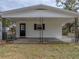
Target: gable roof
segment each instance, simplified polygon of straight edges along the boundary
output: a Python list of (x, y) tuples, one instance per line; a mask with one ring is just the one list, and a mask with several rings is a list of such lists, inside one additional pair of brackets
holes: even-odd
[(2, 15), (6, 14), (10, 14), (18, 12), (30, 10), (37, 9), (42, 9), (53, 10), (57, 12), (59, 12), (65, 14), (72, 15), (76, 17), (79, 17), (79, 14), (75, 12), (70, 11), (62, 9), (61, 9), (47, 5), (41, 4), (37, 4), (39, 5), (34, 5), (27, 7), (16, 9), (6, 11), (2, 12)]

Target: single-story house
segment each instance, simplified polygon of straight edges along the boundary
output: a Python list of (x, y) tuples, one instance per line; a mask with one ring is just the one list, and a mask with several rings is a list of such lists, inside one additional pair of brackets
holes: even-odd
[[(1, 16), (4, 18), (6, 18), (10, 20), (15, 22), (16, 24), (16, 38), (21, 38), (19, 37), (23, 38), (21, 37), (32, 38), (41, 38), (39, 37), (46, 38), (55, 38), (61, 40), (61, 41), (70, 42), (73, 40), (71, 39), (69, 39), (65, 40), (67, 39), (62, 39), (62, 26), (65, 25), (65, 24), (70, 22), (71, 23), (76, 20), (74, 19), (79, 17), (79, 14), (71, 11), (64, 10), (54, 7), (47, 5), (41, 4), (37, 4), (39, 5), (34, 5), (27, 7), (16, 9), (2, 12)], [(2, 39), (2, 24), (0, 21), (0, 39)]]

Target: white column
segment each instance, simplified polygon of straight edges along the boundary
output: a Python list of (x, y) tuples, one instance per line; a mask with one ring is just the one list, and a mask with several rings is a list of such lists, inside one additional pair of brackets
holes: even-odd
[(0, 21), (0, 40), (2, 40), (2, 21)]

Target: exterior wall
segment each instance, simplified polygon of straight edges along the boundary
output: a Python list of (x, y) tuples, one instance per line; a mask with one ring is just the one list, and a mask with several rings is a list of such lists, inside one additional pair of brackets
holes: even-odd
[[(65, 40), (66, 39), (62, 39), (62, 25), (66, 24), (65, 23), (71, 22), (75, 19), (72, 19), (68, 18), (70, 19), (66, 18), (68, 19), (59, 18), (61, 19), (57, 18), (47, 18), (49, 19), (45, 18), (44, 17), (43, 22), (45, 25), (45, 30), (43, 30), (43, 37), (46, 38), (55, 38), (59, 39), (63, 41), (67, 41), (65, 42), (70, 41), (71, 41), (71, 39)], [(37, 19), (33, 18), (34, 19), (30, 18), (27, 20), (27, 19), (23, 21), (17, 21), (16, 24), (17, 28), (16, 26), (16, 36), (17, 38), (20, 37), (20, 33), (19, 30), (20, 32), (19, 27), (20, 27), (19, 24), (22, 23), (26, 23), (26, 37), (35, 38), (39, 38), (40, 36), (40, 31), (36, 30), (34, 30), (34, 24), (40, 24), (40, 19), (35, 18)]]
[(35, 31), (34, 29), (34, 25), (35, 23), (39, 23), (38, 19), (37, 21), (36, 19), (35, 21), (30, 19), (30, 21), (26, 20), (27, 21), (20, 21), (16, 23), (17, 27), (16, 28), (16, 37), (20, 37), (20, 32), (19, 28), (20, 28), (19, 24), (22, 23), (26, 23), (26, 37), (39, 37), (39, 31)]

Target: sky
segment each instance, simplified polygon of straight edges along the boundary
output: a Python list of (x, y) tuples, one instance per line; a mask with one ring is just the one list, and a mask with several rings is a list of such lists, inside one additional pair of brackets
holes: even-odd
[(5, 11), (9, 10), (14, 9), (25, 7), (37, 4), (44, 4), (54, 6), (56, 5), (55, 0), (0, 0), (0, 11)]

